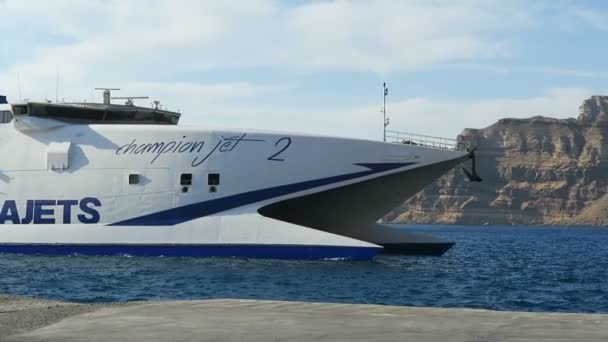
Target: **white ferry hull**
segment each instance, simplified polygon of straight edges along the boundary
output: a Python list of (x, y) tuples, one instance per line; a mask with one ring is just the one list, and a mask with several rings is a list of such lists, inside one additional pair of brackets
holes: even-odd
[(256, 214), (242, 214), (238, 215), (205, 217), (188, 223), (175, 226), (117, 226), (95, 225), (36, 225), (3, 227), (0, 253), (42, 254), (49, 255), (112, 255), (184, 257), (235, 257), (258, 258), (299, 259), (334, 259), (367, 260), (375, 256), (382, 248), (376, 245), (337, 235), (314, 230), (266, 218)]
[(219, 131), (176, 126), (138, 125), (78, 125), (26, 116), (18, 117), (10, 123), (0, 126), (0, 252), (50, 254), (239, 257), (304, 259), (370, 259), (386, 246), (391, 250), (414, 243), (441, 246), (446, 241), (393, 230), (374, 224), (386, 212), (467, 158), (466, 153), (399, 144), (294, 134), (247, 131)]

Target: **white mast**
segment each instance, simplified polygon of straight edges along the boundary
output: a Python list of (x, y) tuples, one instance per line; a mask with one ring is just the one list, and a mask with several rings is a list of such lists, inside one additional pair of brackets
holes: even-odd
[(383, 141), (386, 142), (386, 128), (390, 123), (389, 118), (387, 118), (386, 113), (386, 97), (388, 94), (388, 88), (386, 87), (386, 83), (383, 83), (383, 118), (384, 116), (383, 123)]

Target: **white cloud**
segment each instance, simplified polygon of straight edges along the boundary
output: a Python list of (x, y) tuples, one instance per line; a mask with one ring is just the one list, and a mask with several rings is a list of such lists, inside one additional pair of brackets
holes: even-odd
[(569, 76), (573, 77), (591, 79), (601, 79), (608, 78), (608, 72), (600, 70), (587, 70), (570, 68), (548, 67), (535, 67), (531, 68), (519, 68), (524, 71), (538, 72), (550, 74)]
[(448, 100), (429, 98), (414, 98), (388, 104), (392, 124), (391, 129), (448, 137), (454, 137), (465, 128), (481, 128), (489, 126), (502, 118), (525, 118), (539, 115), (560, 118), (576, 117), (583, 100), (603, 91), (597, 89), (575, 88), (555, 88), (545, 90), (541, 95), (518, 98), (509, 98)]
[[(197, 85), (159, 85), (164, 93), (178, 91), (185, 100), (182, 104), (183, 124), (267, 130), (291, 131), (380, 140), (382, 136), (382, 123), (381, 106), (376, 104), (360, 107), (325, 108), (313, 105), (305, 108), (286, 107), (272, 103), (272, 99), (280, 89), (240, 84), (225, 84), (219, 87), (206, 86), (202, 89), (210, 89), (213, 94), (207, 98)], [(562, 88), (552, 88), (534, 96), (515, 98), (506, 97), (490, 99), (471, 99), (451, 100), (429, 97), (409, 98), (387, 102), (387, 111), (391, 121), (389, 129), (393, 130), (455, 138), (464, 128), (482, 128), (490, 125), (502, 118), (524, 118), (540, 115), (561, 118), (576, 117), (583, 100), (595, 94), (608, 91), (608, 89)], [(255, 105), (250, 105), (242, 99), (247, 98), (255, 98)], [(239, 95), (237, 89), (247, 89)]]
[[(413, 69), (438, 63), (465, 60), (477, 60), (511, 53), (509, 43), (499, 33), (526, 24), (530, 21), (513, 6), (507, 6), (497, 1), (492, 3), (473, 1), (451, 2), (403, 1), (339, 1), (305, 3), (293, 8), (277, 1), (253, 0), (244, 2), (216, 1), (95, 1), (79, 2), (60, 0), (47, 3), (10, 0), (0, 4), (0, 29), (6, 33), (28, 31), (33, 44), (22, 44), (24, 49), (32, 49), (32, 55), (11, 65), (0, 66), (4, 73), (14, 76), (17, 71), (29, 80), (46, 79), (59, 68), (67, 81), (112, 79), (118, 81), (156, 74), (167, 75), (182, 71), (253, 66), (275, 66), (298, 70), (316, 70), (339, 69), (384, 72)], [(43, 42), (48, 36), (64, 37), (65, 43), (49, 47)]]
[[(331, 110), (313, 105), (296, 108), (274, 104), (275, 97), (288, 88), (283, 85), (263, 84), (245, 80), (226, 82), (179, 80), (176, 76), (202, 70), (239, 70), (248, 68), (271, 67), (285, 71), (297, 78), (298, 73), (342, 70), (375, 72), (381, 74), (456, 64), (478, 67), (482, 62), (505, 58), (518, 53), (509, 38), (512, 33), (539, 25), (534, 18), (536, 9), (527, 2), (511, 1), (361, 1), (344, 0), (305, 2), (290, 7), (284, 2), (265, 0), (239, 1), (126, 1), (106, 0), (84, 1), (59, 0), (50, 2), (8, 0), (0, 3), (0, 28), (6, 40), (0, 53), (0, 93), (7, 93), (13, 99), (18, 97), (17, 78), (21, 79), (23, 96), (37, 99), (54, 98), (57, 72), (60, 76), (60, 96), (70, 100), (91, 99), (94, 95), (92, 89), (99, 86), (117, 86), (125, 89), (128, 95), (149, 95), (185, 113), (183, 123), (298, 131), (356, 137), (380, 138), (382, 121), (377, 104), (356, 108), (346, 105)], [(541, 95), (520, 99), (508, 97), (490, 100), (446, 100), (430, 96), (389, 102), (389, 112), (395, 129), (450, 136), (456, 136), (463, 128), (487, 126), (502, 116), (529, 116), (535, 114), (573, 116), (582, 100), (593, 93), (589, 89), (565, 88), (548, 90)], [(584, 71), (546, 68), (544, 72), (570, 74), (582, 77), (593, 76)], [(17, 58), (1, 58), (12, 54), (8, 49), (23, 50), (24, 55)]]
[[(464, 128), (482, 128), (490, 125), (502, 118), (525, 118), (538, 115), (561, 118), (576, 117), (583, 100), (599, 92), (599, 90), (580, 88), (555, 88), (546, 90), (541, 95), (519, 98), (512, 98), (447, 100), (434, 98), (413, 98), (387, 103), (387, 111), (391, 121), (389, 129), (393, 130), (455, 138)], [(346, 108), (329, 110), (322, 108), (298, 109), (283, 110), (269, 106), (240, 111), (242, 120), (236, 124), (227, 120), (220, 124), (236, 127), (248, 127), (311, 132), (323, 134), (374, 139), (380, 139), (382, 135), (382, 116), (378, 105), (361, 108)], [(260, 123), (259, 117), (270, 119)], [(242, 126), (245, 122), (249, 126)]]
[[(21, 79), (22, 96), (34, 99), (54, 98), (57, 73), (60, 77), (60, 97), (69, 100), (91, 99), (94, 86), (118, 86), (132, 91), (163, 90), (162, 99), (174, 107), (186, 107), (184, 93), (207, 99), (200, 103), (213, 102), (209, 95), (219, 95), (209, 89), (229, 88), (233, 98), (240, 93), (268, 89), (269, 85), (260, 85), (245, 81), (214, 85), (202, 80), (200, 85), (171, 81), (176, 75), (201, 70), (224, 70), (268, 66), (298, 72), (330, 70), (358, 70), (382, 72), (413, 69), (453, 61), (472, 61), (510, 52), (509, 45), (498, 33), (516, 26), (527, 25), (527, 18), (513, 7), (496, 2), (465, 1), (460, 3), (429, 1), (330, 1), (303, 3), (291, 8), (281, 1), (249, 0), (245, 2), (186, 0), (180, 1), (120, 1), (110, 0), (80, 1), (60, 0), (49, 2), (7, 0), (0, 3), (0, 29), (8, 41), (3, 44), (5, 59), (0, 54), (0, 91), (14, 99), (18, 97), (17, 80)], [(18, 58), (12, 58), (9, 49), (24, 50)], [(176, 87), (189, 88), (186, 92), (175, 91)]]
[(577, 16), (585, 22), (595, 28), (604, 31), (608, 31), (608, 11), (604, 11), (593, 9), (595, 10), (589, 9), (579, 9), (574, 12), (576, 16)]

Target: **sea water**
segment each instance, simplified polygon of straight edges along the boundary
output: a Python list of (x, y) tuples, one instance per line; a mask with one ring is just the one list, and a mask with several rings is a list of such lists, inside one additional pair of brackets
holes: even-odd
[(455, 246), (442, 257), (381, 255), (374, 260), (365, 262), (343, 261), (296, 261), (225, 259), (114, 257), (0, 255), (0, 293), (23, 295), (87, 303), (119, 301), (230, 298), (285, 300), (472, 308), (504, 310), (568, 312), (608, 312), (608, 228), (596, 228), (436, 226), (414, 226), (406, 228), (455, 241)]

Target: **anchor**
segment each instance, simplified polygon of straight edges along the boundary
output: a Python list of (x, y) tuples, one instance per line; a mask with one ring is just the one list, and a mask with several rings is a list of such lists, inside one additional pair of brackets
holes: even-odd
[(470, 182), (482, 182), (482, 178), (477, 174), (476, 167), (476, 159), (475, 154), (476, 148), (474, 148), (470, 151), (469, 155), (469, 159), (471, 160), (472, 165), (470, 173), (466, 168), (463, 167), (462, 169), (466, 175)]

